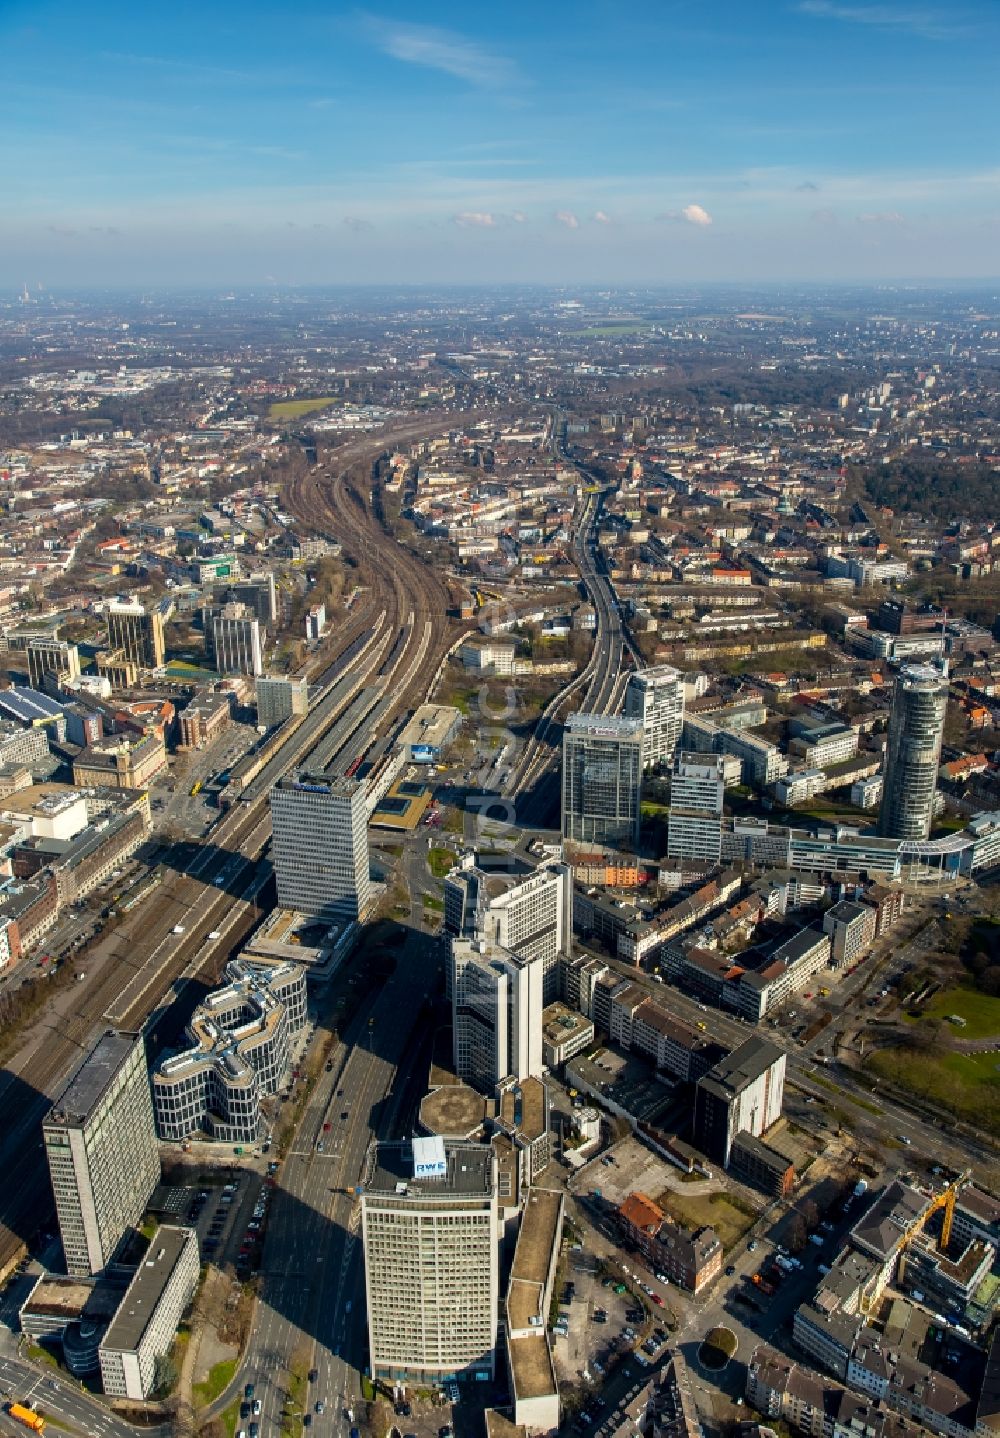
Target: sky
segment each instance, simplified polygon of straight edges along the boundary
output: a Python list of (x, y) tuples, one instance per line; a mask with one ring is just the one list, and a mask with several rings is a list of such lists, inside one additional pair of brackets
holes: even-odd
[(567, 0), (358, 5), (245, 1), (0, 0), (4, 95), (0, 153), (0, 287), (412, 283), (642, 284), (988, 278), (1000, 275), (1000, 3), (995, 0)]

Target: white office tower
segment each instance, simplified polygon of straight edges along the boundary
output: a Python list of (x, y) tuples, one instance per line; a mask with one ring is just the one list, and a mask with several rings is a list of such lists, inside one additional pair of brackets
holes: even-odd
[(242, 674), (260, 676), (263, 670), (263, 654), (260, 622), (247, 605), (232, 601), (217, 609), (206, 607), (204, 617), (207, 658), (219, 674)]
[(478, 939), (452, 939), (450, 987), (452, 998), (454, 1062), (458, 1077), (491, 1096), (501, 1082), (541, 1076), (543, 1069), (543, 961), (539, 958), (523, 958)]
[(639, 847), (643, 728), (640, 720), (576, 713), (568, 716), (563, 736), (562, 793), (562, 838), (573, 843), (636, 851)]
[(504, 855), (505, 867), (481, 867), (474, 852), (469, 852), (445, 880), (445, 930), (454, 936), (477, 938), (526, 958), (540, 958), (543, 966), (543, 987), (546, 1004), (558, 999), (558, 956), (572, 952), (572, 873), (568, 865), (550, 860), (531, 870)]
[(684, 682), (680, 671), (668, 665), (660, 665), (631, 673), (625, 690), (624, 713), (626, 717), (641, 720), (643, 727), (643, 765), (646, 770), (671, 764), (682, 729), (684, 713)]
[(720, 863), (725, 761), (721, 756), (682, 751), (675, 758), (671, 781), (667, 857), (714, 864)]
[(403, 1381), (426, 1386), (463, 1376), (486, 1379), (494, 1375), (498, 1311), (498, 1272), (497, 1181), (492, 1147), (427, 1138), (372, 1145), (362, 1183), (361, 1211), (372, 1379), (390, 1382)]
[(43, 1135), (68, 1273), (73, 1276), (101, 1275), (125, 1235), (139, 1223), (160, 1175), (160, 1170), (143, 1036), (109, 1030), (103, 1035), (61, 1091), (43, 1122)]
[(883, 838), (926, 840), (930, 833), (947, 704), (949, 684), (947, 667), (930, 664), (902, 666), (896, 679), (885, 754), (885, 772), (877, 832)]
[(322, 919), (349, 921), (364, 917), (370, 902), (369, 851), (368, 846), (366, 792), (363, 784), (349, 777), (302, 773), (284, 778), (271, 790), (272, 854), (279, 906)]

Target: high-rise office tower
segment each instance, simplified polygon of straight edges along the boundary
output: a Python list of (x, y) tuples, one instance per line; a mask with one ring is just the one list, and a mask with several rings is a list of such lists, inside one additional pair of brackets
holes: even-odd
[(142, 668), (157, 668), (163, 666), (165, 659), (164, 626), (161, 614), (156, 610), (147, 613), (142, 604), (137, 602), (111, 602), (105, 612), (108, 637), (108, 646), (111, 651), (123, 651), (126, 657)]
[(453, 936), (479, 938), (523, 957), (542, 959), (544, 999), (547, 1004), (558, 998), (558, 955), (572, 952), (572, 873), (568, 866), (557, 861), (547, 861), (533, 870), (524, 867), (482, 867), (471, 851), (445, 879), (445, 929)]
[(293, 716), (304, 716), (308, 711), (308, 686), (306, 680), (282, 676), (261, 676), (256, 681), (257, 724), (268, 728), (276, 726)]
[(721, 853), (721, 835), (724, 794), (724, 759), (720, 756), (684, 751), (679, 751), (675, 757), (671, 781), (667, 852), (669, 857), (718, 864)]
[(56, 684), (81, 677), (78, 646), (57, 639), (39, 636), (28, 641), (26, 648), (28, 667), (29, 685), (36, 690), (45, 690), (47, 679), (52, 679)]
[(75, 1276), (98, 1275), (106, 1268), (124, 1235), (139, 1222), (160, 1175), (160, 1170), (144, 1044), (141, 1035), (108, 1030), (62, 1089), (43, 1123), (44, 1140), (68, 1272)]
[(754, 1037), (745, 1041), (698, 1080), (695, 1090), (694, 1128), (695, 1143), (709, 1158), (728, 1167), (734, 1140), (742, 1133), (758, 1139), (781, 1117), (786, 1060), (785, 1052), (766, 1040)]
[(460, 1376), (489, 1378), (494, 1375), (498, 1309), (497, 1181), (492, 1147), (430, 1138), (372, 1145), (363, 1181), (361, 1206), (371, 1368), (371, 1376), (377, 1380), (432, 1384)]
[(912, 664), (901, 667), (896, 680), (888, 729), (883, 789), (877, 831), (881, 837), (919, 840), (926, 839), (930, 832), (948, 695), (948, 669), (932, 664)]
[(363, 783), (345, 777), (301, 772), (283, 779), (271, 790), (272, 854), (279, 905), (319, 918), (354, 920), (364, 916), (370, 901), (370, 889), (366, 791)]
[(643, 729), (640, 720), (576, 713), (567, 718), (563, 739), (562, 790), (562, 838), (581, 845), (591, 844), (636, 851), (639, 843)]
[(452, 999), (454, 1059), (457, 1076), (492, 1096), (498, 1084), (506, 1080), (541, 1076), (543, 1069), (543, 962), (541, 958), (523, 958), (480, 939), (454, 938), (451, 945), (451, 970), (450, 987)]
[(203, 611), (203, 618), (207, 659), (220, 674), (235, 674), (260, 675), (263, 669), (263, 653), (260, 621), (246, 604), (231, 601), (220, 608), (206, 607)]
[(684, 687), (681, 672), (669, 665), (658, 665), (630, 674), (625, 693), (624, 712), (626, 717), (641, 720), (643, 727), (643, 766), (647, 769), (669, 765), (680, 737), (684, 714)]

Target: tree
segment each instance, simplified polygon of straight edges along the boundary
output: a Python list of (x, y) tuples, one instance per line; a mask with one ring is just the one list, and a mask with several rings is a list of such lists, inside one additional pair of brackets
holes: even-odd
[(161, 1399), (166, 1397), (173, 1391), (178, 1379), (178, 1370), (170, 1354), (161, 1354), (156, 1357), (154, 1365), (154, 1376), (152, 1396)]
[(800, 1253), (804, 1248), (808, 1239), (806, 1223), (800, 1212), (796, 1212), (791, 1215), (786, 1232), (786, 1243), (792, 1253)]

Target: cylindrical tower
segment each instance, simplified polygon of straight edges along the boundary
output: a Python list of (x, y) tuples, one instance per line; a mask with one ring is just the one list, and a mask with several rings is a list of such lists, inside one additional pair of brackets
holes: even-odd
[(931, 664), (903, 666), (897, 676), (889, 725), (883, 790), (877, 832), (883, 837), (920, 840), (929, 837), (948, 695), (947, 670)]

